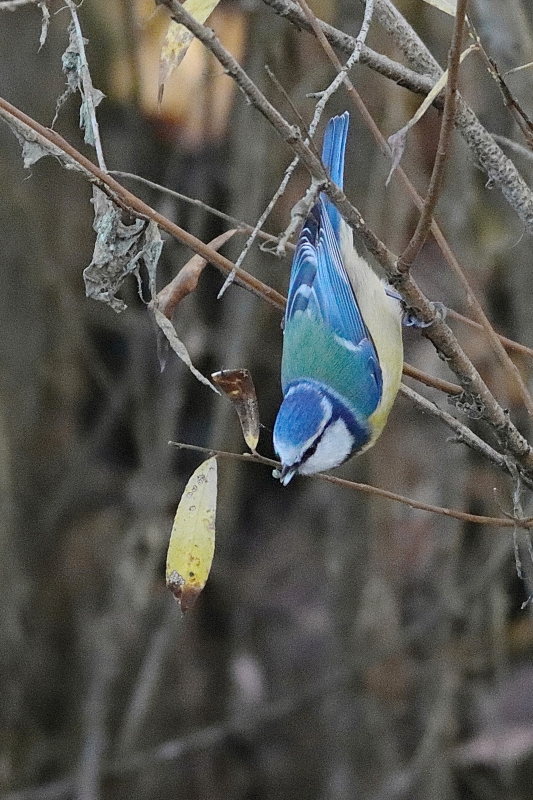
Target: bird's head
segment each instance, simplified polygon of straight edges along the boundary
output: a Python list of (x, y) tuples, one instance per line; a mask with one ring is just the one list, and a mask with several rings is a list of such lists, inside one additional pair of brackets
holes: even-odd
[(273, 438), (274, 447), (281, 461), (282, 469), (275, 471), (274, 475), (286, 486), (295, 474), (309, 475), (335, 467), (345, 461), (355, 449), (360, 449), (368, 441), (370, 434), (368, 425), (356, 419), (352, 411), (342, 399), (322, 385), (311, 381), (300, 381), (287, 388), (275, 422)]

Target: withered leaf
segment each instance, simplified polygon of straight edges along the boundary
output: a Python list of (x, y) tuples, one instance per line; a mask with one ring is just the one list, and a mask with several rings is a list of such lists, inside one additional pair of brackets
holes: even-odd
[(224, 393), (232, 403), (238, 415), (245, 441), (252, 452), (256, 452), (260, 432), (259, 411), (256, 392), (250, 372), (246, 369), (236, 369), (234, 370), (225, 370), (211, 374), (213, 381)]

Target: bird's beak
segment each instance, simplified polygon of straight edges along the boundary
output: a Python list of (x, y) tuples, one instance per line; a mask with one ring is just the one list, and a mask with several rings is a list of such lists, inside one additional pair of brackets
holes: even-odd
[(282, 484), (285, 486), (288, 484), (296, 473), (297, 469), (294, 465), (284, 465), (281, 470), (278, 470), (278, 476)]

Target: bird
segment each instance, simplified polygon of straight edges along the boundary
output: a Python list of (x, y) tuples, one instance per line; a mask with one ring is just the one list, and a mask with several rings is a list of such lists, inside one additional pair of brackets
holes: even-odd
[[(368, 450), (381, 434), (398, 391), (403, 368), (402, 311), (401, 299), (392, 286), (381, 280), (368, 263), (354, 248), (352, 231), (328, 196), (322, 191), (305, 221), (294, 254), (283, 326), (281, 381), (283, 398), (273, 429), (273, 444), (282, 466), (273, 473), (285, 487), (295, 475), (310, 475), (338, 466), (352, 456)], [(349, 113), (330, 118), (324, 134), (322, 160), (331, 180), (342, 190)]]

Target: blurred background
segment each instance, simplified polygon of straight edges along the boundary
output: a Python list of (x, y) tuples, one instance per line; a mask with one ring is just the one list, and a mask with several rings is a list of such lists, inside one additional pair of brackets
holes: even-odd
[[(121, 294), (129, 308), (121, 314), (85, 298), (82, 275), (93, 251), (91, 188), (49, 157), (24, 171), (17, 140), (3, 123), (0, 132), (0, 793), (7, 800), (194, 798), (205, 800), (366, 800), (531, 798), (533, 767), (533, 627), (525, 589), (516, 573), (510, 532), (459, 523), (318, 481), (297, 479), (284, 489), (264, 466), (220, 460), (216, 556), (207, 586), (194, 610), (182, 616), (164, 581), (165, 556), (175, 508), (186, 482), (203, 457), (167, 446), (170, 440), (242, 452), (245, 448), (234, 410), (200, 383), (172, 355), (160, 373), (154, 328), (132, 278)], [(202, 47), (192, 46), (157, 107), (157, 60), (168, 17), (149, 0), (86, 0), (79, 10), (94, 85), (107, 94), (98, 112), (107, 167), (132, 172), (200, 200), (253, 225), (276, 189), (293, 155)], [(454, 137), (438, 219), (498, 330), (533, 347), (532, 240), (496, 189), (491, 190), (460, 137)], [(449, 438), (448, 430), (399, 397), (383, 436), (371, 452), (339, 469), (338, 474), (435, 504), (489, 514), (512, 510), (511, 483)], [(282, 338), (279, 313), (235, 285), (216, 301), (224, 277), (208, 265), (195, 292), (180, 304), (174, 323), (196, 366), (207, 376), (214, 370), (247, 367), (256, 383), (263, 427), (259, 451), (272, 456), (271, 430), (281, 398), (279, 375)], [(296, 29), (257, 0), (223, 0), (208, 22), (274, 104), (292, 121), (292, 110), (265, 73), (267, 63), (307, 122), (316, 102), (307, 96), (328, 86), (334, 72), (312, 36)], [(42, 15), (35, 5), (0, 11), (0, 95), (48, 126), (64, 86), (60, 59), (68, 43), (69, 12), (56, 2), (46, 44), (38, 51)], [(373, 229), (397, 253), (406, 245), (418, 217), (395, 178), (385, 187), (388, 166), (341, 88), (326, 113), (352, 111), (345, 190)], [(527, 0), (475, 0), (469, 10), (485, 45), (502, 72), (533, 60), (533, 9)], [(386, 137), (408, 122), (421, 100), (360, 65), (352, 78)], [(480, 58), (464, 61), (462, 93), (491, 132), (523, 142)], [(526, 435), (531, 432), (514, 388), (507, 385), (485, 339), (456, 324), (457, 335), (495, 393)], [(228, 224), (203, 210), (132, 182), (127, 185), (164, 214), (206, 242), (225, 230)], [(469, 313), (459, 288), (434, 244), (426, 244), (414, 275), (431, 299)], [(411, 132), (403, 166), (421, 191), (426, 187), (440, 130), (438, 113), (432, 108)], [(445, 63), (453, 19), (419, 0), (398, 0), (398, 6), (441, 62)], [(285, 294), (290, 263), (254, 248), (242, 267)], [(362, 5), (344, 0), (314, 0), (316, 15), (355, 36), (362, 20)], [(434, 375), (454, 380), (420, 332), (405, 332), (406, 360)], [(275, 235), (283, 231), (309, 180), (303, 170), (296, 173), (265, 227)], [(167, 284), (192, 253), (168, 238), (158, 270), (158, 288)], [(79, 97), (68, 99), (55, 128), (93, 159), (78, 129)], [(509, 75), (509, 85), (526, 112), (533, 116), (531, 69)], [(401, 60), (390, 39), (374, 22), (368, 46)], [(532, 155), (515, 154), (519, 170), (531, 182)], [(222, 250), (234, 260), (244, 242), (241, 235)]]

